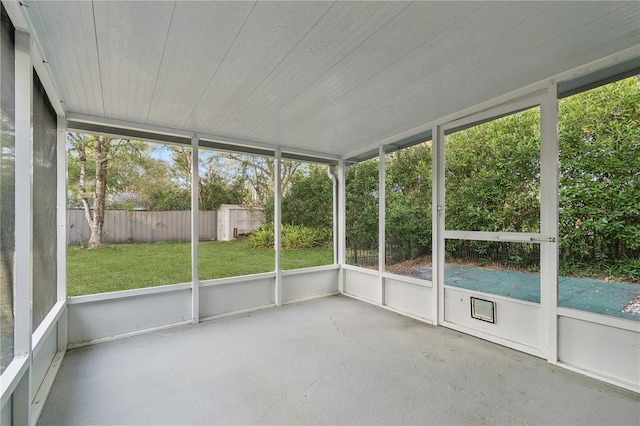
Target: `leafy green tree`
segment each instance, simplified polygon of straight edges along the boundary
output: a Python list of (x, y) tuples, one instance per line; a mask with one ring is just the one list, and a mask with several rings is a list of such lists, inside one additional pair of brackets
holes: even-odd
[(251, 198), (248, 190), (240, 179), (226, 179), (213, 169), (209, 169), (200, 180), (200, 210), (217, 210), (223, 204), (243, 204)]
[(640, 81), (638, 77), (632, 77), (563, 99), (560, 104), (559, 140), (560, 146), (560, 235), (561, 267), (574, 272), (585, 267), (589, 268), (596, 264), (601, 271), (607, 271), (640, 282)]
[[(228, 161), (226, 169), (229, 176), (236, 176), (241, 182), (246, 182), (251, 190), (251, 194), (252, 204), (262, 208), (268, 208), (267, 206), (272, 203), (276, 172), (274, 157), (265, 157), (253, 155), (233, 153), (223, 153), (221, 152), (216, 154)], [(288, 160), (282, 160), (281, 164), (282, 176), (282, 189), (283, 193), (288, 190), (291, 184), (292, 180), (298, 173), (302, 163), (298, 161)]]
[(447, 136), (445, 150), (445, 182), (446, 228), (453, 230), (480, 231), (539, 232), (540, 207), (539, 202), (540, 180), (540, 121), (539, 108), (534, 108), (463, 130)]
[(357, 265), (377, 265), (378, 233), (379, 203), (379, 194), (378, 183), (379, 179), (378, 164), (378, 157), (349, 166), (345, 171), (346, 202), (345, 209), (345, 222), (347, 262)]
[[(281, 203), (282, 209), (282, 216), (281, 220), (283, 225), (298, 225), (307, 227), (327, 230), (332, 233), (333, 227), (333, 183), (327, 172), (327, 167), (323, 166), (310, 164), (299, 167), (298, 172), (291, 180), (289, 189), (283, 195)], [(265, 210), (267, 224), (273, 222), (273, 201), (267, 203)]]
[[(107, 195), (109, 187), (108, 177), (109, 165), (118, 157), (122, 157), (138, 150), (137, 144), (124, 139), (118, 139), (100, 135), (91, 135), (79, 133), (69, 133), (67, 141), (68, 151), (71, 158), (69, 163), (73, 166), (69, 169), (70, 181), (75, 183), (75, 194), (84, 209), (86, 219), (91, 230), (91, 235), (88, 242), (89, 248), (98, 248), (102, 246), (104, 218), (107, 202)], [(118, 174), (116, 173), (111, 176), (112, 189), (118, 186), (126, 186), (126, 184), (118, 180)]]
[(387, 154), (386, 159), (386, 217), (385, 226), (387, 250), (387, 255), (394, 262), (410, 259), (431, 252), (432, 221), (431, 201), (432, 197), (432, 156), (431, 141)]

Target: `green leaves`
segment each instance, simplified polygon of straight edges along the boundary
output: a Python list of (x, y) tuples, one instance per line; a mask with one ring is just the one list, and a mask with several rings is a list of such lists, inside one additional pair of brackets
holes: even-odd
[[(332, 229), (307, 227), (308, 226), (290, 225), (284, 225), (282, 228), (282, 235), (281, 244), (283, 249), (300, 249), (324, 247), (330, 247), (333, 241), (332, 234)], [(251, 246), (256, 249), (274, 249), (274, 229), (273, 225), (269, 224), (263, 226), (252, 233), (250, 237)]]
[(559, 141), (560, 145), (560, 238), (561, 270), (567, 273), (578, 272), (600, 275), (612, 275), (637, 281), (640, 271), (637, 261), (640, 257), (640, 108), (640, 86), (636, 76), (563, 99), (560, 103)]
[(539, 200), (540, 186), (540, 111), (536, 107), (463, 130), (447, 136), (445, 148), (445, 186), (446, 228), (454, 230), (521, 232), (538, 232), (540, 212)]

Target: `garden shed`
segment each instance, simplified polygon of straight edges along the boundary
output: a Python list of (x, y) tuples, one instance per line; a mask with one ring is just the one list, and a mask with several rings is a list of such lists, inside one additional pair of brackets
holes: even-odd
[[(637, 423), (640, 386), (640, 211), (640, 117), (640, 4), (636, 1), (460, 2), (200, 1), (62, 1), (2, 0), (0, 39), (1, 140), (2, 424), (187, 424), (290, 423), (347, 424), (454, 423)], [(67, 163), (68, 131), (140, 140), (189, 149), (190, 237), (185, 259), (167, 256), (162, 263), (183, 270), (189, 279), (75, 296), (68, 295)], [(214, 151), (262, 158), (274, 170), (271, 188), (273, 247), (268, 269), (246, 275), (220, 277), (204, 267), (205, 245), (199, 244), (198, 157)], [(285, 165), (296, 160), (328, 181), (330, 263), (297, 268), (283, 248), (283, 219), (287, 214)], [(601, 207), (580, 217), (586, 197)], [(606, 277), (592, 271), (594, 265), (608, 265)], [(144, 270), (145, 258), (139, 257), (134, 269)], [(102, 271), (116, 277), (118, 266)]]

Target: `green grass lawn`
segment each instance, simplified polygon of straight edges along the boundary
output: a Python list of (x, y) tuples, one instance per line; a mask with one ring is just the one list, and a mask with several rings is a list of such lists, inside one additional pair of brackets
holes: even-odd
[[(191, 281), (190, 243), (156, 243), (151, 244), (115, 245), (95, 250), (70, 247), (67, 252), (67, 270), (68, 296), (75, 296), (189, 282)], [(274, 271), (275, 254), (273, 250), (258, 250), (251, 248), (247, 239), (242, 239), (230, 242), (204, 242), (199, 244), (199, 279), (203, 280), (268, 272)], [(333, 260), (333, 251), (330, 247), (282, 251), (281, 263), (284, 270), (331, 264)]]

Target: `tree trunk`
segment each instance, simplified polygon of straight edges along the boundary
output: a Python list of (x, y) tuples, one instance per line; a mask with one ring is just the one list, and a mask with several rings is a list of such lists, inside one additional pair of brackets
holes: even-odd
[(87, 160), (86, 153), (86, 140), (82, 137), (77, 137), (77, 148), (80, 167), (80, 173), (78, 182), (79, 196), (82, 203), (88, 225), (92, 230), (93, 216), (89, 202), (90, 194), (87, 193), (86, 184), (86, 164)]
[(93, 195), (93, 219), (90, 223), (91, 235), (87, 246), (91, 249), (98, 248), (102, 246), (104, 219), (106, 202), (107, 176), (107, 171), (109, 159), (109, 149), (110, 139), (105, 136), (96, 136), (94, 152), (95, 152), (95, 165), (96, 169), (95, 192)]

